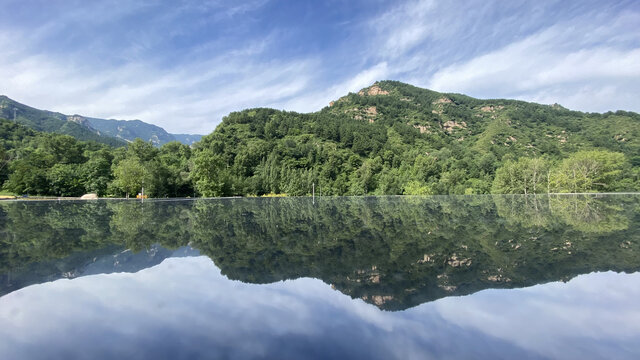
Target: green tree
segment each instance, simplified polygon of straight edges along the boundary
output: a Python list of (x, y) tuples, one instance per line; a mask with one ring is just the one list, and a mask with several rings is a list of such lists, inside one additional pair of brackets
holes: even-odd
[(403, 194), (408, 195), (432, 195), (433, 193), (432, 191), (427, 184), (424, 183), (416, 180), (412, 180), (407, 183), (404, 187)]
[(560, 166), (552, 173), (552, 182), (555, 192), (571, 192), (614, 191), (618, 190), (620, 186), (619, 182), (623, 176), (625, 170), (628, 166), (625, 156), (622, 153), (603, 150), (593, 150), (591, 151), (581, 151), (573, 154), (561, 162)]
[(19, 194), (44, 195), (49, 194), (49, 185), (47, 177), (47, 156), (41, 152), (34, 152), (21, 159), (13, 161), (10, 165), (10, 174), (8, 180), (4, 183), (4, 188), (14, 193)]
[(227, 174), (224, 173), (226, 166), (222, 156), (213, 152), (210, 148), (206, 148), (197, 152), (194, 158), (194, 170), (191, 174), (191, 178), (194, 183), (196, 189), (202, 196), (209, 197), (224, 196), (229, 185)]
[(55, 135), (51, 136), (42, 136), (42, 149), (53, 157), (52, 162), (66, 164), (77, 164), (85, 161), (85, 157), (83, 155), (83, 145), (70, 135)]
[(114, 178), (112, 186), (128, 197), (132, 194), (137, 194), (142, 188), (144, 183), (150, 184), (151, 180), (149, 176), (149, 173), (140, 160), (136, 158), (127, 158), (115, 166), (113, 170)]
[(530, 158), (522, 157), (515, 161), (509, 160), (500, 168), (496, 172), (492, 187), (492, 193), (499, 194), (514, 194), (543, 193), (547, 191), (549, 165), (543, 158)]
[(134, 157), (138, 158), (142, 162), (148, 162), (154, 160), (158, 156), (159, 150), (153, 146), (150, 142), (146, 142), (139, 138), (137, 138), (127, 146), (127, 157)]
[(96, 193), (100, 196), (106, 195), (109, 184), (112, 180), (111, 163), (112, 165), (113, 156), (108, 149), (102, 149), (98, 151), (90, 153), (89, 160), (82, 165), (79, 172), (85, 186), (85, 191), (89, 193)]
[(176, 142), (171, 142), (161, 146), (159, 157), (160, 163), (166, 172), (166, 187), (170, 196), (188, 196), (193, 195), (193, 188), (189, 176), (190, 174), (189, 163), (191, 156), (191, 150), (189, 146)]
[(49, 188), (47, 192), (61, 196), (80, 196), (84, 191), (84, 186), (79, 175), (78, 177), (77, 165), (73, 164), (67, 164), (59, 163), (50, 168), (47, 174), (47, 179), (49, 183)]

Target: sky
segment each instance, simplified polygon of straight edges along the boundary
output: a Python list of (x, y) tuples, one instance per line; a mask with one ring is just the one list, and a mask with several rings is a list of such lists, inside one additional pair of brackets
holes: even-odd
[(558, 103), (571, 109), (592, 112), (623, 110), (640, 112), (640, 1), (564, 0), (511, 1), (489, 0), (438, 1), (434, 0), (256, 0), (164, 1), (0, 0), (1, 16), (0, 27), (0, 94), (37, 108), (101, 118), (138, 119), (160, 126), (173, 133), (211, 133), (227, 113), (257, 106), (303, 112), (317, 111), (348, 92), (355, 92), (379, 80), (397, 80), (438, 91), (462, 93), (479, 98), (512, 98), (548, 104)]

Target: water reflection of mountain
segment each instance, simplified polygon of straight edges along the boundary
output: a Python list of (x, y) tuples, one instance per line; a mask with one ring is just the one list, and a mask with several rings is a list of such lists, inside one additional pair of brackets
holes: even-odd
[[(210, 257), (228, 278), (254, 283), (264, 283), (302, 277), (320, 278), (345, 294), (391, 310), (403, 309), (450, 295), (464, 295), (488, 288), (512, 288), (559, 280), (567, 280), (579, 274), (609, 270), (631, 272), (640, 270), (638, 219), (640, 196), (506, 196), (323, 198), (313, 204), (310, 198), (197, 200), (193, 201), (110, 202), (2, 203), (0, 208), (0, 280), (3, 284), (0, 293), (16, 290), (8, 276), (30, 278), (25, 284), (58, 278), (66, 273), (83, 275), (101, 257), (105, 259), (130, 248), (139, 255), (129, 268), (112, 271), (133, 271), (150, 266), (172, 253), (168, 251), (188, 244)], [(104, 262), (101, 272), (111, 272), (110, 260)], [(163, 254), (150, 260), (149, 251)]]
[(65, 278), (70, 279), (83, 276), (98, 274), (105, 274), (119, 272), (135, 272), (158, 264), (168, 257), (193, 256), (199, 255), (198, 251), (186, 246), (176, 250), (169, 250), (157, 244), (153, 244), (148, 248), (135, 252), (120, 246), (112, 245), (95, 250), (80, 252), (75, 252), (61, 259), (54, 259), (31, 263), (12, 269), (0, 274), (0, 296), (1, 296), (26, 286)]

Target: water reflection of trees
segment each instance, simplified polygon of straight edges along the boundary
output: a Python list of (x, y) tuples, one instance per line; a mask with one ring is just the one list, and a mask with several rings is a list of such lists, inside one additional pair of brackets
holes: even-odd
[(527, 228), (540, 227), (549, 229), (558, 226), (570, 226), (579, 231), (590, 233), (605, 233), (627, 229), (629, 225), (629, 218), (623, 214), (620, 197), (584, 195), (532, 195), (528, 196), (495, 196), (494, 199), (499, 215), (510, 223), (519, 225)]
[(129, 248), (139, 251), (157, 242), (169, 248), (191, 245), (210, 257), (227, 277), (253, 283), (264, 283), (307, 276), (319, 278), (352, 297), (357, 297), (387, 309), (401, 309), (452, 294), (466, 294), (490, 287), (515, 287), (570, 278), (578, 274), (600, 270), (636, 271), (640, 264), (638, 252), (638, 197), (604, 196), (539, 196), (520, 196), (320, 198), (314, 203), (308, 198), (280, 198), (200, 200), (177, 202), (131, 202), (5, 203), (0, 205), (0, 273), (7, 273), (31, 264), (52, 264), (49, 271), (69, 271), (69, 267), (82, 267), (88, 260), (76, 255), (80, 253), (94, 254), (101, 248)]

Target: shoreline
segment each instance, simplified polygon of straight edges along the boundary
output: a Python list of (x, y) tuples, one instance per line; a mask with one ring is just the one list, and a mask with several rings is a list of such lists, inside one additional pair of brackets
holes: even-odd
[[(553, 195), (554, 196), (581, 196), (590, 195), (594, 196), (611, 195), (640, 195), (640, 192), (597, 192), (589, 193), (551, 193), (529, 194), (471, 194), (467, 195), (463, 194), (444, 194), (422, 195), (351, 195), (335, 196), (331, 195), (327, 196), (314, 196), (317, 198), (368, 197), (428, 197), (451, 196), (459, 196), (463, 197), (472, 196), (523, 196), (532, 197)], [(35, 196), (31, 197), (9, 196), (0, 196), (0, 201), (77, 201), (81, 200), (85, 201), (100, 200), (116, 200), (143, 201), (144, 199), (117, 197), (104, 197), (85, 199), (78, 197), (65, 197)], [(144, 200), (151, 201), (195, 200), (198, 199), (235, 199), (254, 198), (259, 199), (275, 197), (249, 196), (231, 196), (229, 197), (178, 197), (156, 198), (148, 198)], [(313, 198), (312, 194), (304, 196), (285, 196), (289, 198)], [(278, 198), (286, 197), (284, 196)]]

